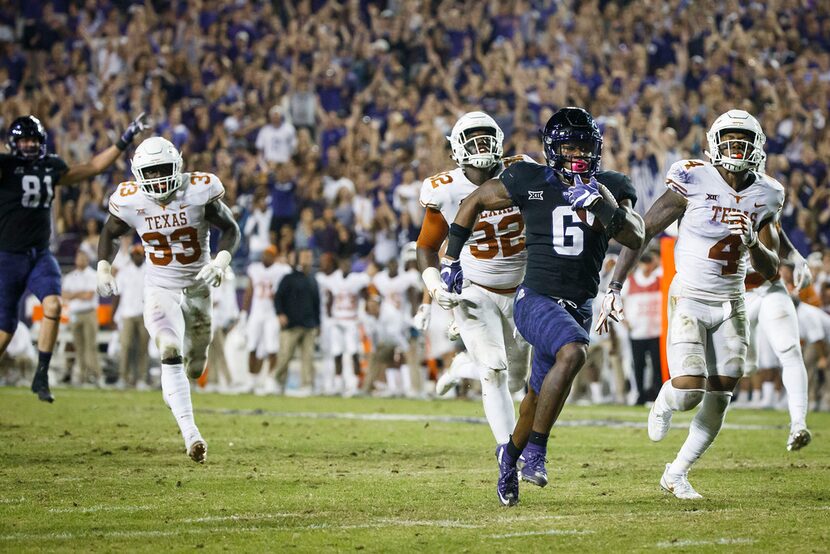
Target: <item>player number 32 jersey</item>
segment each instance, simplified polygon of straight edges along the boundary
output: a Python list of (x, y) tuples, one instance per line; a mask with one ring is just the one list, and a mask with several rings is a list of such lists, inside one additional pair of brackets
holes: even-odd
[(783, 204), (785, 188), (774, 179), (764, 174), (755, 173), (752, 185), (738, 192), (730, 187), (712, 164), (699, 160), (681, 160), (672, 165), (667, 175), (666, 186), (686, 198), (688, 203), (680, 222), (675, 251), (677, 277), (683, 287), (683, 294), (703, 300), (727, 300), (739, 298), (744, 293), (744, 279), (747, 269), (746, 250), (739, 236), (730, 234), (728, 226), (729, 215), (734, 212), (743, 212), (749, 216), (756, 231), (766, 224), (776, 220)]
[(209, 224), (205, 218), (205, 206), (224, 197), (224, 187), (216, 175), (208, 173), (193, 172), (182, 174), (183, 184), (166, 205), (159, 204), (142, 194), (138, 183), (131, 181), (121, 183), (109, 199), (109, 213), (134, 228), (142, 240), (147, 261), (145, 279), (146, 285), (170, 289), (179, 289), (192, 286), (199, 271), (210, 260), (209, 237)]
[[(525, 224), (519, 209), (512, 206), (506, 209), (481, 212), (472, 234), (465, 244), (460, 257), (465, 277), (480, 285), (498, 289), (508, 289), (516, 287), (523, 279), (527, 254), (525, 247)], [(476, 190), (477, 186), (466, 177), (461, 167), (450, 171), (438, 174), (424, 180), (420, 195), (420, 202), (424, 207), (439, 211), (449, 226), (454, 221), (462, 200)], [(515, 156), (504, 160), (505, 167), (516, 161), (533, 161), (525, 156)]]

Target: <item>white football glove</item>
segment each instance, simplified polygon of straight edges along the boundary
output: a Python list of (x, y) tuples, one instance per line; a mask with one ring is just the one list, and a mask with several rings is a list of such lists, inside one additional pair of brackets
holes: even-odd
[(432, 297), (442, 309), (449, 310), (456, 306), (459, 302), (458, 295), (447, 291), (443, 282), (439, 270), (436, 268), (430, 267), (423, 271), (422, 276), (427, 289)]
[(455, 319), (453, 318), (447, 328), (447, 338), (451, 341), (456, 341), (460, 336), (460, 329)]
[(213, 287), (220, 286), (225, 276), (225, 272), (231, 260), (231, 254), (224, 250), (217, 253), (216, 257), (202, 268), (196, 276), (196, 280), (200, 280)]
[(794, 264), (793, 275), (794, 284), (798, 290), (804, 290), (812, 284), (812, 274), (807, 261), (797, 251), (793, 250), (789, 257), (791, 262)]
[(747, 248), (751, 248), (758, 244), (758, 237), (750, 219), (744, 212), (732, 212), (728, 219), (728, 226), (731, 235), (735, 235), (740, 236), (743, 243)]
[(423, 303), (419, 307), (416, 313), (413, 317), (412, 326), (423, 333), (428, 329), (431, 317), (431, 304)]
[(620, 322), (624, 320), (623, 310), (623, 306), (619, 290), (613, 288), (609, 288), (603, 300), (601, 310), (595, 326), (595, 331), (601, 335), (609, 331), (609, 319), (615, 322)]
[(97, 294), (102, 297), (107, 297), (118, 294), (117, 285), (115, 279), (112, 274), (110, 263), (105, 260), (100, 260), (97, 265)]

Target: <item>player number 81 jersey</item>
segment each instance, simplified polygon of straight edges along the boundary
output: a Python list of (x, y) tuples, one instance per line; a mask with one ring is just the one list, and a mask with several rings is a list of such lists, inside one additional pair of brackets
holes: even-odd
[(224, 188), (218, 177), (210, 173), (191, 172), (182, 174), (183, 184), (166, 205), (161, 205), (141, 193), (138, 183), (131, 181), (121, 183), (109, 198), (109, 213), (134, 228), (140, 237), (144, 246), (147, 265), (145, 276), (145, 285), (171, 289), (182, 289), (195, 284), (195, 278), (201, 268), (210, 261), (209, 236), (209, 224), (204, 217), (206, 205), (224, 197)]
[[(482, 212), (470, 237), (465, 244), (460, 257), (465, 277), (480, 285), (498, 289), (509, 289), (518, 286), (523, 279), (527, 254), (525, 247), (525, 224), (519, 209), (515, 205), (505, 209)], [(424, 207), (439, 211), (448, 225), (454, 221), (462, 200), (476, 190), (477, 186), (468, 179), (460, 167), (425, 179), (421, 187), (420, 202)], [(504, 160), (505, 167), (516, 161), (532, 161), (528, 156), (515, 156)]]
[(687, 206), (680, 222), (675, 251), (677, 277), (682, 285), (684, 295), (698, 299), (719, 301), (738, 299), (744, 292), (744, 278), (747, 270), (746, 249), (739, 236), (730, 234), (728, 223), (731, 212), (743, 212), (749, 216), (756, 231), (766, 224), (776, 220), (783, 206), (784, 188), (776, 180), (762, 173), (755, 173), (752, 185), (738, 192), (731, 188), (712, 164), (701, 160), (681, 160), (672, 165), (667, 175), (666, 186), (687, 199)]

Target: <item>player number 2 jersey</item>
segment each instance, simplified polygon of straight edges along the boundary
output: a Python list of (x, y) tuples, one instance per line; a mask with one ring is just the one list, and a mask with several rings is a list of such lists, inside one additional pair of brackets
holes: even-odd
[[(522, 282), (527, 254), (525, 250), (525, 224), (519, 209), (512, 206), (506, 209), (482, 212), (470, 237), (463, 248), (460, 258), (465, 277), (478, 284), (499, 289), (510, 289)], [(439, 211), (449, 226), (454, 221), (462, 200), (476, 190), (477, 186), (466, 177), (462, 167), (424, 179), (419, 200), (424, 207)], [(532, 161), (528, 156), (515, 156), (504, 160), (505, 167), (516, 161)]]
[(775, 221), (783, 205), (784, 190), (782, 185), (767, 175), (756, 173), (754, 183), (739, 192), (731, 188), (712, 164), (699, 160), (681, 160), (672, 165), (667, 175), (666, 186), (686, 198), (688, 203), (680, 222), (675, 251), (677, 277), (683, 287), (683, 294), (694, 298), (719, 301), (739, 298), (744, 292), (744, 279), (747, 269), (746, 250), (739, 236), (730, 234), (727, 221), (731, 213), (741, 211), (749, 216), (756, 231), (764, 225)]
[(193, 285), (200, 269), (210, 261), (209, 238), (209, 224), (205, 218), (205, 205), (224, 197), (223, 185), (217, 176), (209, 173), (192, 172), (182, 174), (183, 184), (167, 205), (161, 205), (150, 199), (141, 192), (138, 183), (131, 181), (121, 183), (110, 197), (109, 210), (111, 215), (123, 221), (135, 229), (143, 243), (147, 264), (145, 279), (147, 285), (170, 289), (180, 289)]

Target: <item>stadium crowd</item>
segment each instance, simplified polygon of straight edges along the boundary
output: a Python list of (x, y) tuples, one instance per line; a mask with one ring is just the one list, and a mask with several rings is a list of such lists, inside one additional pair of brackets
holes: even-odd
[[(666, 170), (677, 159), (703, 156), (706, 126), (721, 112), (738, 107), (758, 116), (767, 135), (767, 172), (785, 184), (788, 196), (780, 222), (798, 250), (814, 262), (815, 302), (830, 311), (830, 186), (826, 162), (830, 157), (830, 4), (787, 0), (726, 4), (712, 0), (652, 2), (521, 0), (494, 1), (324, 0), (225, 3), (214, 0), (166, 2), (28, 2), (0, 1), (0, 127), (4, 129), (18, 114), (37, 114), (49, 132), (49, 148), (72, 165), (111, 145), (132, 114), (145, 110), (154, 118), (157, 132), (172, 141), (184, 156), (185, 168), (218, 174), (245, 237), (232, 267), (240, 277), (274, 243), (283, 262), (299, 251), (312, 250), (316, 268), (327, 255), (351, 261), (354, 273), (389, 265), (417, 237), (423, 212), (417, 198), (423, 179), (453, 166), (445, 137), (460, 114), (477, 109), (491, 114), (506, 133), (505, 155), (525, 154), (542, 161), (537, 130), (558, 107), (583, 106), (596, 116), (604, 135), (602, 166), (629, 174), (638, 193), (637, 209), (642, 214), (662, 191)], [(55, 200), (55, 252), (68, 270), (80, 249), (94, 266), (99, 232), (107, 213), (107, 199), (118, 183), (131, 177), (124, 157), (106, 173), (77, 187), (62, 187)]]

